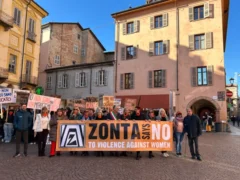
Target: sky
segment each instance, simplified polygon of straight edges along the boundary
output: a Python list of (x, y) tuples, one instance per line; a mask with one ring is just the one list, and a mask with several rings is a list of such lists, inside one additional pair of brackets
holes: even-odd
[[(49, 12), (49, 16), (43, 19), (43, 23), (52, 22), (78, 22), (85, 28), (91, 28), (101, 42), (103, 44), (107, 51), (114, 51), (114, 20), (111, 16), (111, 14), (120, 11), (125, 10), (129, 8), (129, 6), (134, 7), (144, 5), (146, 0), (85, 0), (87, 1), (79, 0), (35, 0), (36, 2)], [(230, 0), (230, 7), (228, 27), (227, 42), (225, 54), (225, 66), (227, 74), (226, 81), (228, 84), (231, 77), (235, 78), (235, 83), (240, 84), (240, 76), (237, 81), (234, 73), (240, 73), (240, 48), (238, 48), (240, 40), (240, 35), (239, 31), (240, 27), (240, 19), (239, 21), (240, 13), (239, 8), (240, 4), (240, 0)]]

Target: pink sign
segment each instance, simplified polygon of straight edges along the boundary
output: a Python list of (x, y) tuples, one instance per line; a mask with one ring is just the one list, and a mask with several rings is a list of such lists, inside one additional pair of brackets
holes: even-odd
[(86, 102), (86, 109), (92, 109), (96, 110), (98, 106), (98, 102)]
[(55, 98), (47, 96), (38, 95), (34, 94), (30, 94), (28, 100), (27, 108), (34, 109), (36, 109), (40, 110), (44, 107), (47, 107), (48, 109), (48, 110), (56, 112), (59, 107), (61, 102), (61, 99), (57, 98)]

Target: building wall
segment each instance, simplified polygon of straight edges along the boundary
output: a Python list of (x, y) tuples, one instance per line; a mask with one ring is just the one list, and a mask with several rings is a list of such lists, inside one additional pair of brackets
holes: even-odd
[[(0, 61), (1, 61), (0, 67), (8, 69), (10, 58), (10, 54), (17, 55), (17, 62), (16, 73), (9, 73), (8, 79), (2, 85), (6, 86), (9, 84), (15, 85), (17, 88), (20, 80), (21, 64), (23, 44), (24, 30), (26, 11), (26, 2), (22, 0), (16, 0), (14, 1), (10, 0), (8, 1), (4, 0), (2, 6), (2, 10), (9, 15), (13, 17), (14, 13), (14, 7), (18, 8), (21, 12), (20, 26), (14, 25), (12, 29), (5, 31), (1, 25), (0, 28), (0, 51), (1, 57)], [(41, 26), (42, 18), (48, 14), (43, 15), (36, 9), (36, 5), (34, 6), (30, 5), (28, 11), (27, 27), (26, 31), (28, 31), (29, 19), (30, 17), (35, 21), (35, 25), (36, 43), (33, 42), (26, 39), (25, 46), (25, 50), (23, 66), (23, 74), (25, 74), (26, 68), (26, 62), (27, 60), (32, 62), (32, 69), (31, 76), (37, 78), (38, 76), (39, 60), (40, 48)], [(31, 89), (35, 87), (30, 86), (26, 86)]]
[[(93, 67), (92, 70), (92, 76), (91, 73), (91, 68), (77, 69), (67, 70), (63, 70), (61, 71), (48, 73), (47, 76), (51, 76), (52, 78), (52, 88), (50, 89), (46, 89), (46, 95), (60, 95), (62, 99), (76, 99), (90, 97), (99, 97), (100, 94), (108, 95), (112, 96), (114, 93), (114, 86), (113, 88), (114, 80), (114, 67), (112, 66), (101, 66), (97, 67)], [(75, 85), (75, 75), (78, 71), (78, 73), (83, 72), (85, 72), (87, 76), (87, 87), (80, 88), (80, 87), (76, 88)], [(107, 86), (96, 86), (96, 72), (100, 70), (104, 70), (107, 71), (107, 83), (108, 81)], [(68, 88), (65, 89), (57, 87), (57, 77), (61, 74), (65, 74), (63, 73), (68, 74)]]
[[(144, 95), (169, 94), (170, 90), (174, 90), (176, 93), (176, 110), (179, 111), (186, 112), (186, 107), (196, 98), (202, 96), (212, 100), (213, 96), (217, 96), (217, 91), (225, 91), (224, 57), (223, 40), (223, 33), (222, 4), (221, 0), (213, 1), (187, 0), (178, 1), (179, 13), (179, 44), (178, 55), (176, 46), (177, 44), (176, 4), (174, 3), (167, 4), (165, 3), (159, 6), (140, 11), (135, 11), (126, 15), (123, 15), (116, 18), (116, 27), (115, 41), (119, 42), (117, 47), (117, 87), (115, 96)], [(213, 86), (192, 87), (191, 82), (191, 68), (200, 66), (213, 66)], [(208, 32), (213, 32), (213, 48), (204, 50), (192, 51), (189, 50), (189, 35), (199, 34)], [(214, 5), (214, 17), (191, 22), (189, 20), (189, 7), (199, 6), (204, 4), (204, 2), (209, 2)], [(159, 69), (166, 69), (166, 88), (148, 88), (148, 70), (157, 70)], [(149, 57), (149, 42), (156, 41), (158, 40), (169, 40), (170, 46), (169, 53), (165, 55)], [(134, 89), (126, 90), (120, 90), (120, 74), (134, 72), (135, 76)], [(166, 27), (150, 30), (150, 18), (164, 13), (168, 13), (168, 26)], [(121, 48), (130, 45), (137, 47), (137, 58), (132, 60), (121, 60)], [(140, 20), (140, 32), (127, 35), (123, 35), (123, 23), (134, 21), (135, 20)], [(220, 119), (226, 120), (226, 101), (214, 101), (220, 109)], [(179, 68), (179, 82), (177, 88), (177, 76), (176, 72), (177, 64), (177, 58), (178, 56)]]

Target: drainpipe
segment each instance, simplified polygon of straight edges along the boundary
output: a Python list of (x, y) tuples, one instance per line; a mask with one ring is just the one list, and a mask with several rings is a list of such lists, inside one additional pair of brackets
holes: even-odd
[(92, 94), (92, 68), (91, 66), (90, 73), (90, 94)]
[(118, 73), (117, 69), (118, 71), (117, 65), (118, 67), (118, 53), (119, 39), (119, 22), (114, 21), (117, 23), (117, 36), (115, 50), (115, 62), (116, 60), (115, 67), (115, 93), (117, 93), (117, 71)]
[(177, 82), (176, 83), (176, 88), (178, 92), (179, 90), (179, 8), (177, 6), (177, 0), (176, 1), (175, 3), (176, 7), (176, 29), (177, 27), (176, 32), (176, 38), (177, 36), (176, 45), (176, 62), (177, 60), (176, 64), (177, 62), (176, 67), (176, 71), (177, 75), (176, 78)]
[(22, 72), (23, 74), (23, 70), (24, 56), (25, 47), (26, 35), (26, 30), (27, 22), (28, 12), (28, 8), (30, 4), (33, 0), (28, 0), (28, 2), (26, 8), (25, 22), (24, 29), (24, 36), (23, 41), (22, 56), (21, 65), (21, 69), (20, 74), (21, 72), (20, 77), (20, 89), (22, 89), (22, 84), (23, 86), (22, 80), (23, 76)]
[(56, 82), (54, 90), (54, 94), (57, 95), (57, 91), (58, 83), (58, 72), (57, 70), (55, 74), (57, 75), (55, 76)]

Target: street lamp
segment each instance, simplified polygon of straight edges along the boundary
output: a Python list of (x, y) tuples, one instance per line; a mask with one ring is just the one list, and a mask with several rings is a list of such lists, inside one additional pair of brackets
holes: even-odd
[(230, 80), (229, 80), (231, 84), (232, 87), (234, 83), (234, 78), (230, 78)]

